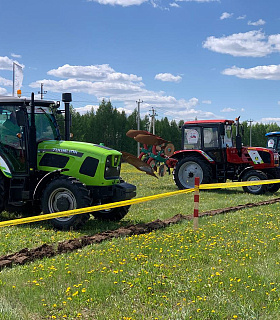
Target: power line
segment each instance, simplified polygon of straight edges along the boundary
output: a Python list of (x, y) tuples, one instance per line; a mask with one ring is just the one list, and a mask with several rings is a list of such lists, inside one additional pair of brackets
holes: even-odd
[(255, 121), (251, 119), (246, 121), (250, 123), (250, 148), (252, 145), (252, 122)]
[(47, 91), (44, 91), (43, 88), (43, 83), (41, 83), (41, 90), (37, 92), (39, 93), (37, 94), (41, 94), (41, 100), (43, 100), (43, 95), (47, 93)]
[(153, 112), (151, 113), (153, 114), (149, 114), (150, 118), (151, 116), (149, 131), (150, 132), (152, 131), (153, 134), (155, 134), (155, 117), (158, 116), (156, 113), (154, 108), (152, 106), (152, 110), (148, 110)]

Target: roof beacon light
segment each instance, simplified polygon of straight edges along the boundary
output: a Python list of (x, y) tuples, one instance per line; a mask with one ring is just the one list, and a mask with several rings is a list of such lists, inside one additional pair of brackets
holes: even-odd
[(17, 94), (18, 98), (20, 98), (22, 93), (21, 90), (17, 90)]

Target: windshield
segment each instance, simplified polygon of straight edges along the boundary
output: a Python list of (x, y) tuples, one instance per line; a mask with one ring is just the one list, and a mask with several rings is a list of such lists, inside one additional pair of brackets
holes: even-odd
[(268, 148), (272, 148), (278, 150), (280, 149), (280, 141), (279, 137), (275, 136), (276, 137), (268, 137), (267, 146)]
[[(50, 108), (36, 106), (35, 109), (35, 117), (36, 133), (36, 137), (37, 141), (40, 140), (58, 140), (59, 138), (59, 132), (55, 118), (52, 113)], [(30, 120), (30, 108), (26, 108), (29, 114), (29, 122)]]
[(230, 125), (225, 125), (225, 135), (223, 141), (223, 147), (231, 147), (233, 146), (232, 141), (232, 126)]

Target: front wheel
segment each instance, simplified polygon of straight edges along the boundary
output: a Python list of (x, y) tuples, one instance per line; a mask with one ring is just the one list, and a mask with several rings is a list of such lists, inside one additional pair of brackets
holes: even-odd
[[(267, 180), (267, 177), (265, 173), (261, 171), (257, 170), (251, 170), (244, 174), (243, 178), (242, 176), (242, 181), (254, 181)], [(244, 186), (243, 189), (245, 192), (257, 195), (265, 193), (267, 189), (267, 186), (265, 185), (253, 185), (251, 186)]]
[[(43, 213), (51, 213), (71, 210), (85, 207), (89, 207), (91, 204), (91, 200), (89, 197), (89, 191), (82, 183), (77, 180), (73, 178), (64, 176), (60, 176), (49, 183), (43, 192), (42, 201), (42, 209)], [(52, 219), (51, 222), (56, 229), (63, 230), (68, 230), (71, 228), (75, 229), (80, 227), (86, 223), (89, 218), (89, 214), (81, 214), (77, 215), (74, 215), (57, 218)]]
[(182, 159), (177, 163), (175, 168), (173, 172), (173, 177), (175, 182), (179, 189), (185, 189), (194, 188), (195, 182), (195, 177), (199, 177), (200, 183), (211, 183), (212, 179), (212, 169), (209, 163), (201, 158), (197, 156), (190, 156)]
[[(277, 169), (272, 169), (266, 172), (268, 179), (280, 179), (280, 171), (277, 167)], [(279, 183), (275, 183), (273, 184), (267, 185), (267, 191), (271, 193), (274, 193), (278, 191), (280, 187), (280, 185)]]
[(95, 218), (99, 220), (110, 221), (120, 221), (128, 212), (130, 206), (125, 206), (121, 207), (105, 210), (93, 212), (92, 213)]

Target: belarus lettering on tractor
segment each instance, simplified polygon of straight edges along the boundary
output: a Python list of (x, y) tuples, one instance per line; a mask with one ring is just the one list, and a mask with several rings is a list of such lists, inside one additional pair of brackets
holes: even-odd
[[(4, 210), (24, 212), (31, 214), (50, 213), (64, 211), (101, 204), (132, 199), (136, 194), (136, 187), (123, 181), (120, 176), (121, 162), (121, 153), (107, 147), (90, 143), (70, 141), (70, 120), (69, 104), (72, 100), (70, 93), (64, 93), (61, 100), (65, 102), (65, 139), (61, 137), (56, 117), (59, 112), (59, 103), (54, 101), (34, 100), (33, 92), (30, 99), (10, 97), (0, 97), (0, 213)], [(84, 224), (89, 218), (89, 214), (80, 214), (66, 217), (51, 219), (52, 224), (59, 229), (77, 228)], [(127, 213), (130, 206), (126, 206), (92, 213), (95, 218), (107, 220), (121, 220)]]
[[(256, 147), (244, 147), (242, 144), (241, 126), (238, 117), (235, 122), (232, 120), (202, 120), (185, 122), (182, 128), (182, 150), (173, 152), (172, 158), (177, 160), (173, 173), (175, 182), (180, 189), (193, 188), (195, 177), (199, 177), (201, 183), (205, 183), (226, 182), (227, 178), (233, 181), (253, 181), (279, 178), (279, 156), (276, 151), (268, 148)], [(265, 185), (247, 186), (243, 187), (244, 191), (254, 194), (261, 194), (266, 191), (275, 192), (279, 189), (280, 185), (275, 184)], [(233, 125), (236, 125), (236, 132), (235, 145), (233, 139)]]

